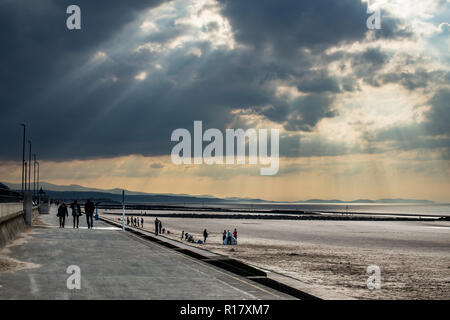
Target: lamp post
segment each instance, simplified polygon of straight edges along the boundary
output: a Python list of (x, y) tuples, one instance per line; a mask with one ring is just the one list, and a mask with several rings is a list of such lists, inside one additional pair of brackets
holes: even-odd
[(38, 170), (37, 171), (37, 186), (36, 191), (38, 192), (40, 189), (40, 164), (38, 161), (36, 162)]
[(36, 154), (33, 154), (33, 161), (34, 159), (33, 166), (33, 196), (36, 196)]
[(32, 145), (32, 141), (30, 140), (28, 140), (29, 146), (29, 155), (28, 170), (28, 191), (31, 191), (31, 155)]
[(39, 185), (40, 179), (39, 181), (40, 175), (40, 165), (38, 161), (36, 161), (37, 167), (38, 168), (37, 173), (37, 186), (36, 191), (38, 195), (38, 206), (40, 206), (40, 195), (39, 191), (40, 191)]
[(122, 231), (125, 231), (125, 192), (126, 191), (122, 190)]
[(24, 195), (26, 190), (27, 172), (28, 172), (27, 169), (27, 163), (25, 160), (24, 165), (24, 178), (25, 184)]
[(22, 166), (22, 196), (23, 196), (25, 189), (25, 152), (26, 131), (26, 126), (25, 124), (21, 124), (19, 125), (23, 127), (23, 149)]

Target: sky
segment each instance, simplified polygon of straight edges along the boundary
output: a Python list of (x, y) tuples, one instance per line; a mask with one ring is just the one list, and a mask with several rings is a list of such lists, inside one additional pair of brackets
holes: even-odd
[[(75, 184), (106, 189), (115, 188), (146, 192), (259, 198), (268, 200), (293, 201), (315, 198), (345, 200), (391, 198), (429, 199), (439, 202), (450, 202), (450, 0), (318, 0), (312, 1), (262, 0), (195, 0), (191, 1), (133, 0), (126, 1), (0, 0), (0, 181), (21, 182), (22, 129), (18, 124), (25, 123), (40, 165), (40, 180), (58, 184)], [(202, 121), (204, 129), (216, 128), (223, 132), (228, 128), (280, 130), (279, 148), (280, 156), (278, 174), (271, 176), (260, 176), (260, 165), (173, 164), (170, 154), (176, 142), (171, 141), (171, 133), (179, 127), (192, 131), (195, 120)], [(81, 30), (68, 30), (66, 8), (73, 3), (81, 8)], [(381, 11), (381, 30), (367, 29), (368, 7)]]

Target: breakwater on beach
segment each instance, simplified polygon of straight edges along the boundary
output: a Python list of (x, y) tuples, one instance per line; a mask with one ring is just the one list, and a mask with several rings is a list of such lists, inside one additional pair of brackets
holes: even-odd
[[(195, 213), (191, 212), (175, 213), (163, 213), (159, 212), (131, 213), (126, 213), (126, 216), (162, 217), (171, 218), (185, 218), (190, 219), (194, 218), (203, 219), (252, 219), (275, 220), (322, 220), (345, 221), (424, 221), (437, 220), (443, 218), (424, 217), (380, 216), (358, 215), (331, 215), (309, 214), (294, 215), (294, 214), (289, 215), (285, 214), (257, 214), (253, 213), (249, 214), (239, 213)], [(115, 215), (120, 215), (123, 213), (106, 211), (102, 214)]]

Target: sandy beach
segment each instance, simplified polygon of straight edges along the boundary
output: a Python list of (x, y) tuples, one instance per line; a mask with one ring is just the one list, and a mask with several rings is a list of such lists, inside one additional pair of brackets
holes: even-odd
[[(172, 232), (163, 236), (180, 239), (182, 229), (194, 235), (196, 239), (202, 239), (203, 228), (207, 228), (210, 235), (206, 244), (197, 246), (244, 261), (252, 265), (289, 276), (310, 284), (316, 285), (353, 298), (364, 299), (450, 299), (450, 222), (423, 222), (343, 221), (277, 221), (213, 219), (162, 218), (163, 227)], [(381, 290), (367, 290), (367, 269), (368, 265), (378, 265), (381, 270)], [(221, 244), (223, 230), (237, 228), (239, 245), (235, 246), (225, 246)], [(144, 228), (153, 231), (153, 217), (146, 217)]]

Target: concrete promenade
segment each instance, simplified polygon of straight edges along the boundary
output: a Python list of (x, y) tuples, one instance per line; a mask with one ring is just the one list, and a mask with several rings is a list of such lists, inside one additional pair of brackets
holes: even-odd
[[(159, 245), (139, 238), (131, 234), (99, 221), (94, 222), (95, 228), (91, 230), (86, 228), (85, 216), (80, 217), (80, 229), (72, 229), (72, 216), (68, 217), (65, 230), (57, 227), (57, 218), (53, 207), (51, 214), (41, 217), (43, 224), (35, 227), (22, 238), (0, 251), (4, 257), (28, 264), (24, 269), (13, 269), (0, 273), (0, 299), (184, 299), (293, 299), (291, 297), (228, 272)], [(68, 290), (66, 282), (71, 275), (65, 272), (70, 265), (79, 266), (81, 271), (81, 289)]]

